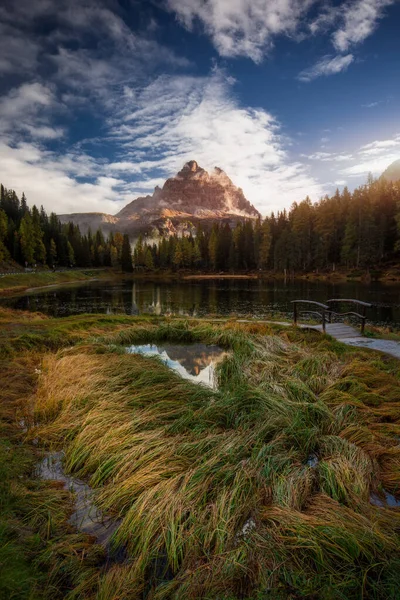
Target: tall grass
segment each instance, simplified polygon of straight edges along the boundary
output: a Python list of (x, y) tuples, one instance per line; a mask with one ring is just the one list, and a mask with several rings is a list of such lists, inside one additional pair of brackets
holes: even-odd
[[(109, 598), (276, 598), (398, 598), (400, 561), (397, 553), (400, 516), (396, 510), (371, 507), (369, 494), (382, 486), (395, 492), (400, 482), (398, 442), (400, 409), (396, 400), (400, 389), (395, 363), (377, 361), (366, 352), (349, 350), (318, 335), (283, 332), (264, 326), (229, 323), (221, 325), (167, 321), (158, 324), (142, 321), (113, 333), (95, 332), (82, 345), (45, 357), (34, 402), (36, 427), (32, 433), (43, 443), (66, 448), (66, 469), (89, 481), (96, 491), (96, 501), (101, 509), (122, 519), (113, 543), (127, 549), (129, 561), (93, 578), (83, 579), (86, 597)], [(232, 351), (218, 369), (219, 389), (216, 393), (183, 380), (152, 358), (119, 353), (118, 344), (165, 341), (186, 342), (200, 341), (219, 344)]]

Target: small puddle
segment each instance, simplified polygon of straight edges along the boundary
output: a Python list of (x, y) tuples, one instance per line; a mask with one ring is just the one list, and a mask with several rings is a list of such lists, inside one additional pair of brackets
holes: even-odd
[(97, 543), (108, 549), (111, 537), (121, 523), (117, 520), (103, 516), (101, 512), (95, 505), (93, 499), (94, 493), (90, 486), (76, 478), (66, 475), (63, 469), (62, 462), (64, 456), (64, 452), (55, 452), (47, 455), (37, 466), (37, 475), (44, 480), (51, 480), (60, 481), (64, 484), (64, 488), (67, 489), (75, 494), (75, 509), (68, 522), (75, 527), (78, 531), (94, 536)]
[(396, 499), (396, 497), (383, 489), (384, 498), (373, 492), (370, 496), (370, 503), (378, 507), (390, 507), (388, 508), (400, 507), (400, 499)]
[(127, 348), (127, 353), (138, 354), (150, 357), (159, 357), (166, 366), (177, 373), (183, 378), (192, 381), (193, 383), (205, 385), (213, 389), (217, 389), (217, 383), (215, 375), (215, 369), (217, 364), (227, 355), (226, 351), (215, 345), (196, 344), (186, 345), (160, 345), (148, 344), (146, 345), (134, 345)]

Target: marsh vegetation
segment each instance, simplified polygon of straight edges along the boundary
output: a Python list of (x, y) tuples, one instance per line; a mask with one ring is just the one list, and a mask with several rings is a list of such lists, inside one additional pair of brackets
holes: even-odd
[[(6, 597), (29, 598), (148, 599), (320, 599), (397, 598), (400, 584), (400, 509), (387, 506), (386, 496), (400, 497), (400, 378), (397, 360), (345, 346), (317, 333), (270, 325), (227, 323), (213, 324), (207, 321), (98, 315), (51, 319), (38, 314), (0, 311), (1, 372), (1, 422), (4, 445), (1, 459), (3, 570), (0, 591)], [(74, 509), (73, 496), (60, 484), (38, 480), (33, 473), (44, 452), (61, 450), (65, 451), (64, 470), (92, 487), (94, 503), (104, 515), (120, 523), (110, 542), (116, 553), (123, 550), (121, 561), (108, 561), (105, 549), (92, 537), (76, 530), (68, 520)], [(218, 391), (186, 381), (155, 358), (125, 353), (127, 345), (212, 343), (230, 352), (217, 368)]]

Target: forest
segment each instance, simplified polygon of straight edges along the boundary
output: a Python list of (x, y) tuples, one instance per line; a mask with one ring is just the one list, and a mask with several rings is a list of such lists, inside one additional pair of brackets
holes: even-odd
[(334, 271), (339, 268), (369, 270), (400, 262), (400, 181), (393, 183), (381, 178), (375, 181), (370, 175), (366, 184), (359, 187), (352, 193), (346, 188), (313, 204), (308, 197), (290, 208), (256, 221), (246, 220), (233, 227), (227, 222), (188, 228), (188, 235), (156, 238), (152, 235), (140, 235), (132, 254), (128, 235), (117, 232), (106, 237), (100, 230), (84, 234), (72, 223), (62, 224), (53, 212), (49, 217), (43, 209), (29, 208), (24, 193), (20, 201), (14, 191), (1, 187), (0, 210), (0, 262), (11, 258), (23, 266), (44, 265), (51, 267), (119, 267), (125, 271), (140, 270), (168, 270), (223, 271), (236, 272), (257, 270), (294, 273), (318, 271)]
[(291, 208), (257, 221), (244, 221), (232, 229), (228, 224), (215, 224), (210, 228), (198, 227), (195, 236), (180, 237), (174, 236), (163, 240), (158, 244), (147, 244), (144, 238), (139, 239), (134, 252), (134, 264), (148, 269), (159, 268), (180, 268), (216, 271), (242, 271), (263, 270), (279, 272), (286, 271), (290, 272), (333, 271), (338, 268), (353, 269), (372, 269), (390, 263), (400, 263), (400, 182), (392, 183), (383, 179), (375, 180), (371, 177), (351, 194), (345, 186), (342, 192), (337, 191), (331, 198), (327, 196), (313, 205), (308, 197), (300, 203), (294, 203)]
[(47, 214), (42, 206), (39, 210), (35, 205), (30, 210), (24, 193), (20, 200), (14, 190), (8, 190), (1, 184), (0, 193), (0, 264), (5, 263), (11, 259), (17, 263), (26, 267), (41, 266), (46, 265), (50, 268), (69, 267), (101, 267), (106, 266), (122, 268), (127, 271), (132, 270), (131, 248), (128, 236), (118, 233), (112, 234), (106, 239), (100, 229), (93, 233), (89, 230), (85, 235), (80, 232), (79, 227), (72, 223), (62, 224), (55, 213)]

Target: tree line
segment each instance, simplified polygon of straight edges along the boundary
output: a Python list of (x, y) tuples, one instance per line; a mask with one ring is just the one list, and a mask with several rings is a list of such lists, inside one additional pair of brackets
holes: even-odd
[(1, 184), (0, 191), (0, 262), (5, 262), (11, 259), (26, 267), (32, 267), (36, 265), (46, 265), (51, 268), (66, 267), (101, 267), (106, 266), (121, 267), (128, 271), (132, 269), (131, 251), (129, 237), (120, 233), (110, 234), (107, 239), (99, 228), (94, 234), (89, 230), (87, 234), (82, 234), (78, 226), (72, 223), (62, 224), (56, 214), (52, 212), (49, 217), (42, 206), (39, 210), (35, 205), (30, 210), (24, 193), (20, 200), (14, 190), (8, 190)]
[(303, 272), (341, 268), (371, 269), (400, 260), (400, 182), (388, 182), (384, 179), (375, 180), (370, 176), (366, 184), (359, 187), (352, 193), (346, 188), (313, 204), (308, 197), (300, 203), (294, 203), (291, 208), (258, 220), (245, 220), (232, 227), (227, 221), (188, 229), (190, 235), (163, 237), (154, 243), (146, 236), (139, 236), (132, 255), (128, 234), (112, 233), (106, 238), (100, 229), (93, 233), (82, 234), (77, 226), (71, 223), (62, 224), (54, 213), (47, 215), (43, 208), (28, 208), (25, 195), (19, 199), (13, 190), (8, 190), (1, 186), (0, 205), (0, 262), (11, 258), (22, 265), (45, 264), (51, 267), (90, 267), (113, 266), (130, 272), (135, 268), (149, 270), (169, 270), (228, 271), (235, 272), (257, 270)]
[(195, 234), (182, 237), (173, 236), (156, 244), (148, 244), (145, 238), (140, 237), (134, 251), (134, 264), (145, 269), (185, 269), (220, 271), (245, 271), (258, 269), (279, 272), (309, 272), (318, 270), (353, 269), (373, 269), (389, 262), (398, 263), (400, 259), (400, 182), (392, 183), (383, 179), (375, 180), (370, 176), (366, 184), (359, 187), (351, 194), (346, 186), (342, 192), (336, 191), (332, 197), (326, 196), (314, 205), (308, 197), (300, 203), (294, 203), (289, 210), (270, 215), (263, 220), (241, 222), (232, 229), (228, 223), (222, 224), (215, 223), (210, 229), (199, 226)]

